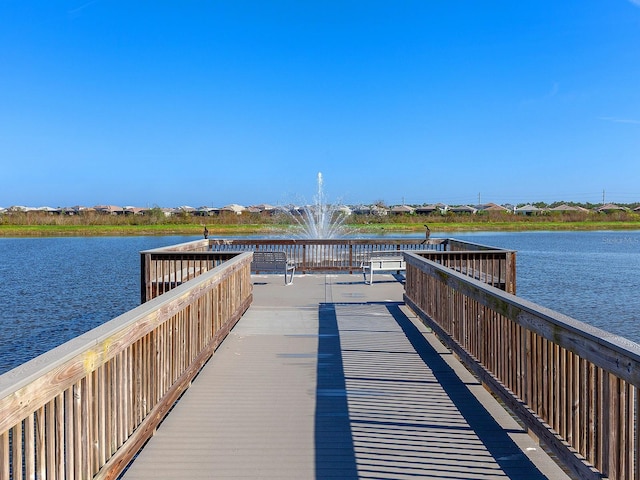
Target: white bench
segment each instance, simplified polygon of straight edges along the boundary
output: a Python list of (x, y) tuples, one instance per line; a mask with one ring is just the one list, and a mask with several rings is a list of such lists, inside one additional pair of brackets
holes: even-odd
[[(406, 270), (406, 264), (402, 253), (398, 252), (382, 252), (373, 254), (370, 259), (362, 263), (364, 280), (366, 284), (372, 284), (374, 272), (378, 271), (397, 271), (397, 272)], [(369, 274), (369, 281), (367, 281), (367, 271)]]
[(285, 279), (285, 284), (289, 285), (293, 283), (293, 278), (295, 271), (295, 264), (288, 260), (285, 252), (254, 252), (251, 267), (256, 273), (263, 272), (275, 272), (284, 273)]

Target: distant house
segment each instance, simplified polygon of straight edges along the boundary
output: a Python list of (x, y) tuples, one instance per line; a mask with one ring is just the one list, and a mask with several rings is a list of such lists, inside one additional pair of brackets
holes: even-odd
[(629, 209), (625, 207), (610, 203), (601, 206), (595, 209), (596, 212), (601, 213), (608, 213), (624, 211), (628, 211)]
[(433, 204), (420, 206), (415, 208), (415, 213), (419, 215), (424, 215), (441, 214), (447, 211), (448, 207), (441, 203)]
[(94, 210), (99, 213), (105, 214), (118, 215), (122, 215), (125, 213), (123, 208), (118, 206), (110, 205), (99, 205), (94, 207)]
[(92, 207), (86, 207), (78, 205), (70, 207), (67, 207), (63, 209), (63, 213), (70, 216), (82, 214), (94, 213), (96, 212), (94, 208)]
[(288, 212), (295, 215), (295, 214), (300, 215), (305, 215), (306, 210), (312, 208), (309, 206), (305, 206), (291, 205), (287, 207), (288, 211)]
[(246, 210), (250, 213), (256, 213), (269, 215), (273, 215), (281, 211), (279, 208), (268, 204), (261, 204), (257, 205), (249, 206)]
[(7, 213), (22, 213), (26, 212), (30, 209), (29, 208), (25, 206), (14, 205), (9, 207), (6, 210)]
[(457, 206), (449, 207), (448, 211), (455, 214), (468, 214), (472, 215), (477, 213), (477, 209), (468, 205), (459, 205), (461, 206)]
[(500, 205), (493, 203), (486, 203), (488, 204), (483, 204), (476, 207), (478, 211), (487, 212), (498, 212), (509, 213), (513, 212), (510, 209)]
[(231, 212), (240, 215), (245, 211), (247, 210), (246, 207), (236, 204), (230, 204), (220, 209), (225, 212)]
[(536, 215), (542, 213), (544, 210), (530, 204), (528, 204), (521, 207), (519, 207), (515, 209), (515, 213), (518, 214), (528, 216)]
[(174, 214), (192, 215), (196, 212), (196, 208), (186, 205), (178, 207), (174, 210)]
[(389, 209), (385, 208), (384, 206), (378, 205), (372, 205), (371, 210), (371, 215), (379, 216), (379, 217), (383, 216), (387, 216), (389, 213)]
[(270, 213), (279, 211), (279, 208), (275, 206), (268, 204), (260, 204), (256, 206), (261, 212), (265, 212)]
[(359, 206), (354, 206), (350, 209), (353, 214), (358, 215), (367, 215), (384, 216), (388, 214), (388, 209), (379, 205), (357, 205)]
[(359, 206), (355, 206), (352, 208), (352, 212), (357, 215), (370, 215), (372, 212), (372, 207), (367, 205), (357, 205)]
[(145, 211), (146, 209), (141, 207), (129, 206), (124, 206), (123, 209), (125, 215), (142, 215)]
[(335, 208), (335, 212), (339, 213), (343, 215), (348, 216), (352, 215), (352, 210), (349, 206), (345, 205), (340, 205)]
[(57, 208), (46, 206), (39, 207), (18, 207), (24, 212), (32, 214), (47, 214), (51, 215), (55, 214), (59, 214), (62, 212), (62, 208)]
[(416, 211), (413, 207), (406, 205), (396, 205), (398, 206), (394, 206), (390, 209), (390, 213), (396, 215), (408, 214), (412, 214)]
[(550, 212), (559, 212), (563, 213), (572, 212), (580, 212), (587, 213), (589, 210), (579, 206), (574, 206), (566, 204), (562, 204), (555, 207), (549, 209)]
[(220, 209), (212, 207), (209, 207), (204, 206), (197, 208), (193, 213), (194, 215), (201, 216), (210, 216), (215, 215), (220, 213)]

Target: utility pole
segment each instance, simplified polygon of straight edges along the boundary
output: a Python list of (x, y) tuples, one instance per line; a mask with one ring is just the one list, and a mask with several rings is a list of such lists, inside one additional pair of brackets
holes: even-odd
[(602, 203), (604, 206), (605, 202), (605, 191), (603, 188), (602, 197)]
[(481, 204), (481, 196), (479, 191), (478, 196), (478, 204), (476, 205), (480, 206)]

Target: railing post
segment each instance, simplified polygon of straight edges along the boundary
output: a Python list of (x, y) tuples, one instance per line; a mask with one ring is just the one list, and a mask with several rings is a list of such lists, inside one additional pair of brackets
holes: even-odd
[[(507, 405), (535, 435), (539, 437), (578, 478), (591, 479), (609, 478), (613, 480), (638, 478), (638, 413), (640, 402), (634, 395), (640, 383), (640, 346), (496, 289), (483, 286), (476, 280), (467, 279), (460, 270), (460, 260), (468, 260), (466, 251), (458, 256), (458, 271), (444, 272), (443, 266), (413, 253), (407, 252), (407, 279), (404, 298), (406, 303), (497, 397)], [(515, 252), (509, 252), (500, 259), (500, 270), (506, 290), (514, 289), (515, 280), (512, 276), (515, 260)], [(488, 266), (467, 264), (467, 270), (482, 267), (483, 272), (495, 279), (495, 272)]]
[(303, 273), (306, 273), (306, 244), (303, 244), (303, 250), (302, 248), (303, 253), (302, 258), (302, 269)]
[[(155, 303), (146, 302), (132, 310), (24, 364), (17, 376), (11, 374), (0, 381), (0, 478), (44, 478), (88, 478), (115, 479), (153, 433), (159, 424), (252, 302), (249, 254), (231, 255), (230, 262), (182, 285), (182, 292), (169, 293)], [(157, 281), (151, 262), (155, 262), (157, 253), (141, 252), (142, 272), (140, 276), (142, 292), (151, 292), (151, 274)], [(205, 260), (213, 255), (199, 251), (193, 258)], [(222, 315), (214, 319), (212, 314), (217, 308)]]
[(506, 256), (505, 289), (507, 292), (516, 295), (516, 252), (507, 252)]
[(147, 284), (149, 280), (148, 275), (149, 270), (147, 268), (148, 260), (148, 254), (142, 253), (140, 255), (140, 304), (147, 302)]

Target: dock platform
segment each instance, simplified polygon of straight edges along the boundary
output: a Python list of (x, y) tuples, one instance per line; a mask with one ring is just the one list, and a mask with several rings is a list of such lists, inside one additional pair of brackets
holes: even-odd
[(396, 479), (409, 478), (458, 479), (566, 479), (570, 478), (435, 337), (402, 302), (403, 285), (401, 276), (378, 274), (372, 286), (364, 283), (363, 275), (335, 274), (296, 275), (292, 285), (284, 285), (281, 275), (253, 275), (254, 301), (122, 477), (126, 480), (155, 479)]

